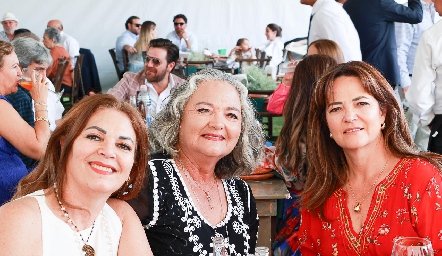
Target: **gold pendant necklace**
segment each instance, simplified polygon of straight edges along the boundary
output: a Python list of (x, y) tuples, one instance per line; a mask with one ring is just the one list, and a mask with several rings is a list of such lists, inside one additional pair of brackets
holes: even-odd
[(68, 213), (59, 198), (58, 191), (56, 184), (54, 184), (54, 189), (56, 198), (61, 209), (64, 215), (67, 219), (67, 221), (71, 228), (79, 234), (81, 239), (82, 240), (84, 244), (81, 250), (85, 252), (85, 256), (95, 256), (95, 251), (93, 247), (87, 244), (92, 233), (94, 229), (95, 223), (95, 219), (94, 221), (90, 232), (88, 237), (86, 241), (85, 241), (78, 228), (74, 223), (72, 219), (70, 218)]
[(362, 204), (371, 191), (376, 185), (378, 181), (385, 169), (388, 163), (388, 158), (387, 160), (381, 171), (371, 187), (370, 188), (365, 196), (364, 196), (362, 200), (358, 202), (358, 201), (355, 196), (354, 192), (348, 179), (348, 186), (351, 192), (352, 196), (356, 203), (356, 204), (353, 208), (354, 212), (359, 213), (361, 212), (362, 208)]

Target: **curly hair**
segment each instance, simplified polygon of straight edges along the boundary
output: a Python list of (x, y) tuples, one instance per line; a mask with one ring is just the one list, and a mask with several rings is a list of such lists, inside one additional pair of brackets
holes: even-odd
[(4, 57), (7, 55), (10, 55), (13, 51), (14, 53), (14, 48), (12, 44), (8, 42), (2, 41), (0, 39), (0, 68), (4, 67), (3, 66), (4, 61)]
[[(128, 103), (120, 101), (111, 95), (103, 94), (99, 94), (87, 97), (74, 105), (72, 109), (64, 116), (61, 123), (56, 129), (49, 140), (46, 152), (44, 156), (36, 168), (19, 182), (17, 191), (13, 199), (19, 198), (35, 191), (52, 187), (55, 182), (62, 196), (63, 194), (63, 182), (66, 177), (66, 166), (68, 157), (72, 151), (72, 147), (75, 141), (84, 129), (91, 116), (98, 111), (102, 109), (114, 109), (123, 113), (129, 118), (136, 135), (136, 145), (134, 157), (135, 161), (132, 167), (130, 174), (129, 181), (124, 183), (120, 188), (111, 195), (111, 197), (126, 200), (135, 197), (140, 190), (142, 186), (146, 172), (148, 157), (148, 138), (145, 123), (138, 111)], [(59, 143), (63, 140), (63, 146)]]
[(248, 97), (247, 90), (244, 85), (231, 75), (215, 69), (204, 69), (190, 76), (182, 85), (175, 87), (171, 93), (170, 100), (165, 108), (154, 117), (154, 120), (149, 127), (150, 148), (152, 153), (166, 153), (172, 156), (176, 156), (178, 152), (177, 145), (179, 138), (179, 131), (184, 109), (190, 97), (192, 96), (199, 86), (203, 86), (208, 81), (221, 81), (226, 82), (234, 86), (238, 92), (241, 103), (241, 114), (242, 118), (241, 129), (241, 133), (238, 142), (233, 151), (223, 158), (216, 164), (215, 173), (219, 178), (225, 178), (248, 174), (258, 165), (264, 154), (264, 135), (259, 123), (255, 117), (255, 111)]
[(397, 101), (391, 86), (378, 70), (366, 62), (354, 61), (338, 65), (323, 76), (318, 82), (311, 101), (308, 119), (307, 140), (309, 144), (307, 148), (307, 156), (309, 167), (305, 189), (302, 195), (302, 207), (317, 212), (323, 217), (325, 203), (338, 187), (344, 185), (348, 178), (348, 164), (342, 148), (329, 136), (330, 131), (327, 125), (326, 116), (327, 105), (332, 94), (334, 81), (338, 78), (344, 76), (359, 78), (365, 90), (377, 100), (381, 109), (386, 112), (385, 127), (381, 132), (384, 139), (384, 147), (393, 155), (401, 158), (406, 157), (410, 158), (419, 157), (427, 160), (441, 170), (441, 156), (433, 153), (425, 152), (419, 152), (414, 146), (407, 123), (401, 107)]

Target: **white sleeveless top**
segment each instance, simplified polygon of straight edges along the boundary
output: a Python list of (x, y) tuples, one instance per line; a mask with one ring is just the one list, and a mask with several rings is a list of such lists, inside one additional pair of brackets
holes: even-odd
[[(36, 199), (38, 202), (42, 218), (42, 238), (43, 256), (51, 256), (56, 255), (73, 256), (86, 255), (82, 250), (84, 244), (77, 232), (74, 232), (66, 222), (57, 218), (47, 205), (45, 201), (44, 190), (40, 190), (27, 195)], [(88, 244), (94, 248), (96, 256), (102, 256), (117, 255), (118, 246), (122, 231), (122, 224), (120, 219), (112, 208), (106, 203), (103, 208), (101, 213), (96, 217), (94, 229), (89, 239)], [(86, 241), (91, 231), (92, 226), (79, 232)]]

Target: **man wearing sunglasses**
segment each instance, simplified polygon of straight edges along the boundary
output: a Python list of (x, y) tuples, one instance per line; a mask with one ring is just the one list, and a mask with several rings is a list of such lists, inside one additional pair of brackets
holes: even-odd
[(141, 25), (140, 18), (136, 16), (132, 16), (127, 19), (125, 26), (126, 30), (117, 38), (116, 45), (116, 57), (118, 62), (118, 66), (121, 72), (124, 71), (122, 51), (123, 48), (130, 54), (136, 53), (138, 51), (134, 47), (141, 29)]
[(138, 73), (126, 72), (123, 77), (113, 88), (109, 89), (107, 93), (113, 95), (118, 98), (125, 101), (129, 101), (130, 96), (136, 96), (141, 84), (146, 84), (148, 88), (148, 92), (151, 99), (151, 110), (153, 114), (155, 114), (162, 110), (169, 100), (170, 91), (174, 87), (184, 82), (184, 80), (177, 76), (171, 73), (174, 69), (179, 57), (179, 51), (177, 46), (167, 39), (158, 38), (150, 41), (148, 50), (144, 57), (145, 62), (144, 69), (138, 72)]
[(171, 32), (165, 37), (174, 43), (179, 49), (179, 51), (185, 52), (188, 51), (197, 51), (198, 49), (198, 43), (197, 39), (195, 35), (189, 32), (186, 32), (187, 24), (187, 20), (186, 16), (182, 14), (177, 14), (179, 15), (174, 16), (173, 20), (174, 24), (174, 31)]

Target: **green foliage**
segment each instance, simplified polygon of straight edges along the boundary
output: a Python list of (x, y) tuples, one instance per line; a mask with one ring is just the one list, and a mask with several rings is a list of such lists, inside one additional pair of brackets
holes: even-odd
[(247, 78), (249, 83), (247, 87), (248, 87), (249, 90), (272, 90), (276, 89), (277, 85), (277, 82), (273, 80), (271, 76), (267, 76), (267, 75), (264, 70), (256, 66), (255, 67), (254, 65), (243, 68), (242, 73), (247, 74)]
[(192, 52), (189, 57), (188, 60), (189, 61), (201, 61), (208, 60), (208, 58), (201, 52)]

